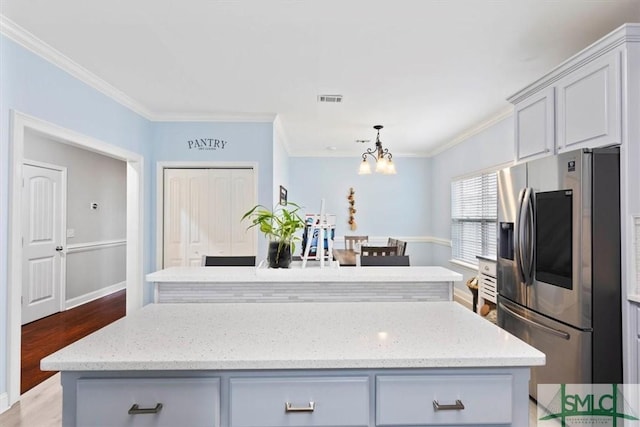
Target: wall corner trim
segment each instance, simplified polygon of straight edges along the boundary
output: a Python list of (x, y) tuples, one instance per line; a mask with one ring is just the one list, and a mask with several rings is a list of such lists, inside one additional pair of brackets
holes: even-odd
[(1, 414), (6, 411), (10, 408), (8, 402), (8, 395), (6, 392), (0, 394), (0, 414)]

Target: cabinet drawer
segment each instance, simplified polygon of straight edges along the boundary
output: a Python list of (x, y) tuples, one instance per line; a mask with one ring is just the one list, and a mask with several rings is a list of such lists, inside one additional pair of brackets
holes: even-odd
[[(134, 378), (136, 379), (78, 379), (77, 384), (77, 426), (88, 426), (163, 426), (172, 427), (181, 425), (198, 426), (219, 426), (220, 410), (220, 386), (218, 378)], [(128, 414), (134, 404), (138, 405), (139, 409), (157, 408), (157, 413)]]
[(479, 270), (480, 274), (482, 274), (487, 275), (492, 277), (496, 277), (496, 263), (487, 261), (480, 260), (479, 263)]
[[(367, 377), (347, 377), (321, 378), (305, 377), (303, 378), (231, 378), (230, 383), (230, 426), (235, 427), (259, 426), (263, 427), (292, 426), (369, 426), (369, 381)], [(293, 410), (286, 411), (286, 404), (291, 404)]]
[[(457, 425), (510, 424), (512, 420), (512, 375), (430, 375), (428, 376), (377, 376), (376, 407), (376, 426)], [(459, 400), (465, 409), (435, 410), (434, 400), (441, 405), (453, 405)]]

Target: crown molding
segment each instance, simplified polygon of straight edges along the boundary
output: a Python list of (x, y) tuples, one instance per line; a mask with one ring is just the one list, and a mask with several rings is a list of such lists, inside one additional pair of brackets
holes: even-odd
[(534, 82), (507, 98), (512, 104), (516, 104), (537, 92), (551, 85), (560, 79), (588, 63), (618, 48), (628, 42), (640, 42), (640, 24), (633, 23), (631, 24), (624, 24), (582, 50), (569, 58)]
[(495, 115), (459, 135), (452, 140), (434, 149), (427, 153), (428, 157), (432, 157), (441, 153), (451, 148), (480, 133), (493, 126), (497, 123), (510, 116), (513, 114), (513, 106), (508, 106), (508, 107), (500, 111)]
[(0, 13), (0, 33), (4, 35), (21, 46), (56, 66), (86, 84), (148, 120), (156, 122), (165, 121), (172, 122), (273, 122), (277, 114), (272, 113), (229, 113), (194, 115), (179, 113), (156, 113), (97, 76), (23, 28), (5, 16)]
[(277, 115), (273, 113), (225, 113), (203, 114), (199, 115), (195, 114), (175, 113), (155, 113), (151, 115), (150, 120), (156, 122), (249, 122), (253, 123), (257, 122), (266, 123), (272, 123), (275, 119)]
[(61, 69), (124, 106), (136, 113), (149, 120), (152, 118), (152, 113), (144, 106), (69, 58), (51, 46), (47, 44), (5, 16), (0, 13), (0, 33)]

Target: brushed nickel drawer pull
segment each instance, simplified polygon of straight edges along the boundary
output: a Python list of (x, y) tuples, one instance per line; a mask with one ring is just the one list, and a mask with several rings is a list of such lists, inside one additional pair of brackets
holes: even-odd
[(285, 412), (314, 412), (315, 406), (315, 402), (309, 402), (309, 405), (306, 407), (295, 407), (289, 402), (285, 402)]
[(133, 404), (131, 408), (129, 409), (128, 414), (132, 415), (145, 414), (156, 414), (160, 412), (163, 407), (163, 403), (157, 403), (155, 407), (153, 408), (140, 408), (138, 404)]
[(447, 405), (443, 404), (439, 404), (437, 400), (434, 400), (433, 403), (434, 411), (447, 410), (461, 410), (466, 409), (461, 401), (462, 400), (456, 400), (454, 404)]

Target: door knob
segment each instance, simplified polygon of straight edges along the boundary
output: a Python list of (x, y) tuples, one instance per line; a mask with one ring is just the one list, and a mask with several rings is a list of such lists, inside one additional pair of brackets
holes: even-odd
[(61, 246), (56, 246), (55, 250), (59, 252), (63, 250), (63, 247)]

